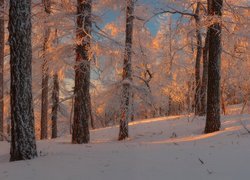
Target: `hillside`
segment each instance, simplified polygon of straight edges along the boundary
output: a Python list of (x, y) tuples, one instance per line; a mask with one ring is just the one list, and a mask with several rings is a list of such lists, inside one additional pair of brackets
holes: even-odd
[(247, 179), (250, 175), (249, 169), (250, 155), (250, 144), (249, 135), (241, 123), (242, 122), (250, 127), (250, 114), (223, 116), (222, 121), (222, 131), (207, 135), (202, 134), (205, 120), (204, 117), (196, 118), (183, 116), (165, 117), (134, 122), (130, 124), (130, 139), (123, 142), (117, 142), (118, 127), (113, 127), (95, 130), (91, 131), (91, 143), (87, 145), (70, 145), (70, 136), (62, 137), (56, 140), (38, 141), (39, 156), (36, 160), (9, 163), (9, 144), (5, 142), (0, 144), (0, 180), (45, 180), (43, 179), (54, 180), (96, 180), (100, 179), (105, 180), (125, 180), (129, 179), (134, 180), (158, 180), (162, 179), (179, 180), (183, 179), (188, 180), (201, 180), (205, 179), (224, 180)]

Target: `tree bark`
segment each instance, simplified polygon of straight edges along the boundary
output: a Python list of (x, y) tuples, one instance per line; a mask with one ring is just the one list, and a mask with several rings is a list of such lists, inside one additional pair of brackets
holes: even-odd
[(221, 31), (222, 33), (221, 20), (222, 14), (223, 0), (208, 0), (208, 11), (210, 17), (213, 18), (213, 24), (209, 26), (209, 34), (210, 32), (209, 41), (209, 57), (208, 74), (208, 78), (207, 101), (207, 115), (206, 120), (205, 133), (209, 133), (217, 131), (219, 131), (221, 125), (220, 118), (220, 97), (221, 93), (220, 93), (221, 59), (222, 46), (221, 43)]
[(132, 49), (133, 28), (133, 24), (134, 16), (133, 17), (134, 10), (134, 0), (127, 0), (126, 3), (127, 3), (126, 12), (126, 30), (125, 51), (124, 57), (123, 72), (122, 92), (121, 103), (121, 111), (120, 124), (119, 135), (118, 140), (123, 140), (127, 138), (129, 136), (128, 131), (128, 123), (131, 119), (132, 103), (131, 99), (132, 99), (131, 85), (132, 81), (132, 69), (131, 65)]
[(92, 106), (91, 97), (89, 94), (89, 105), (90, 111), (89, 109), (90, 115), (90, 120), (92, 129), (95, 129), (95, 122), (92, 111)]
[(53, 76), (53, 83), (52, 100), (52, 117), (51, 115), (52, 123), (52, 138), (57, 138), (57, 115), (59, 104), (59, 84), (58, 75), (56, 72)]
[[(49, 79), (48, 68), (48, 60), (46, 56), (49, 46), (50, 31), (51, 31), (50, 27), (48, 25), (46, 20), (45, 23), (45, 29), (43, 47), (43, 55), (42, 74), (42, 85), (41, 108), (41, 139), (47, 139), (48, 137), (48, 97), (49, 87), (48, 83)], [(49, 16), (51, 13), (51, 0), (43, 0), (44, 9), (47, 16)]]
[(72, 97), (71, 109), (70, 116), (70, 130), (69, 128), (70, 132), (71, 136), (72, 134), (72, 127), (73, 129), (72, 121), (73, 117), (72, 119), (74, 112), (74, 97)]
[(175, 113), (174, 102), (172, 97), (172, 93), (173, 77), (173, 62), (174, 58), (173, 53), (174, 55), (173, 50), (173, 35), (172, 30), (173, 32), (172, 27), (172, 18), (170, 15), (169, 22), (169, 57), (170, 59), (168, 76), (170, 89), (168, 97), (168, 109), (167, 114), (168, 116), (176, 114)]
[(197, 45), (196, 57), (195, 70), (195, 84), (196, 82), (195, 91), (195, 115), (199, 115), (201, 110), (201, 100), (200, 96), (201, 84), (200, 70), (200, 66), (202, 54), (202, 37), (200, 29), (200, 11), (201, 3), (199, 2), (197, 2), (197, 6), (195, 12), (196, 31)]
[[(52, 139), (57, 138), (57, 133), (58, 135), (57, 128), (58, 117), (59, 101), (59, 91), (60, 89), (59, 84), (59, 80), (58, 76), (57, 69), (53, 70), (55, 71), (53, 77), (53, 82), (52, 99), (52, 110), (51, 114), (52, 128)], [(58, 31), (56, 28), (55, 31), (56, 45), (60, 44), (59, 43), (58, 35)]]
[(203, 48), (203, 70), (202, 81), (200, 95), (201, 101), (201, 105), (200, 114), (198, 115), (202, 116), (206, 115), (207, 99), (207, 91), (208, 75), (208, 58), (209, 42), (209, 30), (207, 30), (205, 41), (205, 44)]
[[(4, 30), (5, 23), (4, 22), (4, 14), (3, 12), (1, 13), (0, 14), (0, 134), (5, 134), (4, 133), (4, 45), (5, 41), (4, 36), (5, 35)], [(0, 9), (4, 11), (4, 0), (0, 0)], [(0, 141), (4, 140), (2, 139), (4, 138), (0, 135)]]
[(225, 89), (224, 90), (224, 85), (223, 84), (225, 83), (222, 83), (221, 88), (221, 108), (224, 115), (226, 115), (226, 105), (225, 98), (224, 95), (225, 97), (224, 93)]
[(79, 144), (85, 143), (89, 143), (90, 137), (89, 130), (90, 108), (90, 101), (89, 103), (90, 97), (89, 89), (90, 87), (90, 59), (91, 37), (90, 39), (91, 33), (92, 24), (91, 22), (91, 18), (92, 0), (77, 0), (77, 22), (76, 37), (79, 42), (76, 47), (76, 56), (75, 79), (75, 88), (74, 92), (75, 96), (74, 107), (74, 119), (73, 126), (72, 143)]
[(31, 0), (24, 0), (20, 1), (14, 0), (10, 0), (9, 19), (9, 33), (10, 55), (11, 84), (10, 90), (11, 102), (11, 138), (10, 161), (22, 160), (31, 159), (37, 156), (35, 137), (34, 126), (34, 118), (32, 96), (32, 67), (31, 63), (32, 57), (31, 34)]

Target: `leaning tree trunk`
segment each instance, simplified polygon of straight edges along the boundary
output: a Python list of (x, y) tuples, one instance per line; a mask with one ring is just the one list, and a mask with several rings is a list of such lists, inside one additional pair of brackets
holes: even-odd
[(11, 81), (10, 93), (11, 101), (11, 140), (10, 161), (31, 159), (37, 156), (35, 137), (34, 126), (34, 118), (32, 96), (32, 68), (31, 63), (32, 57), (31, 34), (31, 0), (24, 0), (20, 1), (14, 0), (10, 0), (9, 19), (9, 29), (10, 59)]
[(131, 119), (132, 101), (131, 102), (132, 96), (131, 88), (132, 78), (132, 69), (131, 65), (132, 47), (133, 27), (133, 23), (134, 15), (133, 17), (134, 9), (134, 0), (127, 0), (126, 3), (127, 3), (126, 16), (126, 30), (125, 51), (124, 57), (123, 72), (123, 77), (121, 104), (121, 111), (120, 124), (119, 135), (118, 140), (123, 140), (127, 138), (128, 136), (128, 123)]
[[(0, 12), (0, 141), (3, 140), (4, 126), (4, 81), (3, 83), (4, 79), (4, 45), (4, 13), (2, 12)], [(4, 10), (4, 0), (0, 0), (0, 8), (3, 12)]]
[[(48, 93), (49, 89), (48, 84), (49, 77), (48, 70), (48, 60), (46, 56), (49, 46), (50, 28), (46, 22), (45, 23), (45, 29), (43, 47), (43, 55), (42, 74), (42, 87), (41, 106), (41, 139), (47, 139), (48, 135)], [(44, 7), (45, 9), (45, 13), (49, 16), (50, 13), (51, 15), (51, 0), (43, 0)]]
[(75, 88), (74, 93), (75, 97), (74, 106), (74, 119), (73, 126), (72, 143), (82, 144), (83, 143), (89, 143), (90, 137), (89, 131), (90, 105), (89, 99), (90, 93), (89, 94), (90, 82), (90, 55), (91, 37), (90, 39), (91, 33), (91, 26), (92, 28), (91, 18), (92, 0), (77, 0), (77, 23), (76, 36), (78, 43), (76, 47), (76, 56), (75, 79)]
[(206, 120), (205, 133), (209, 133), (214, 132), (219, 130), (221, 125), (220, 118), (220, 87), (221, 65), (221, 54), (222, 50), (221, 39), (221, 31), (222, 33), (221, 20), (222, 14), (223, 0), (208, 0), (208, 10), (209, 16), (211, 16), (213, 24), (209, 26), (209, 57), (208, 74), (208, 78), (207, 101), (207, 115)]
[(197, 7), (195, 12), (195, 16), (196, 28), (197, 48), (196, 54), (195, 71), (195, 103), (194, 101), (195, 109), (195, 115), (199, 115), (201, 108), (201, 101), (200, 97), (201, 83), (200, 70), (200, 66), (202, 54), (202, 37), (200, 28), (200, 11), (201, 3), (199, 2), (197, 2)]
[(199, 115), (202, 116), (206, 115), (207, 99), (207, 89), (208, 73), (208, 56), (209, 40), (209, 31), (207, 30), (205, 41), (205, 44), (203, 48), (203, 68), (202, 81), (200, 93), (201, 103), (200, 111)]
[(51, 115), (52, 125), (52, 138), (57, 138), (57, 115), (59, 104), (59, 84), (58, 75), (56, 72), (53, 76), (53, 83), (52, 100), (52, 111)]

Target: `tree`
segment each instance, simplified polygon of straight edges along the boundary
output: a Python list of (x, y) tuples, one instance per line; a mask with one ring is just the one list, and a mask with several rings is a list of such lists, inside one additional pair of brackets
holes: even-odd
[[(4, 139), (3, 138), (2, 136), (4, 132), (4, 75), (4, 41), (4, 23), (4, 13), (2, 12), (0, 12), (0, 141)], [(4, 9), (4, 0), (0, 0), (0, 7), (3, 12)]]
[(221, 65), (221, 55), (222, 51), (221, 36), (222, 29), (221, 22), (223, 2), (223, 0), (208, 0), (208, 13), (212, 20), (212, 24), (208, 27), (209, 31), (209, 53), (208, 76), (207, 99), (207, 115), (206, 120), (205, 133), (209, 133), (214, 132), (219, 130), (221, 125), (220, 120), (220, 87)]
[(133, 23), (134, 17), (133, 15), (134, 11), (134, 0), (127, 0), (126, 3), (127, 3), (126, 12), (126, 31), (125, 50), (124, 59), (123, 70), (123, 74), (122, 79), (123, 77), (122, 87), (121, 108), (120, 127), (118, 140), (123, 140), (127, 138), (128, 136), (128, 123), (130, 120), (132, 116), (131, 112), (132, 110), (132, 94), (131, 90), (132, 76), (132, 66), (131, 62), (132, 52)]
[[(52, 126), (52, 138), (57, 138), (57, 126), (58, 116), (59, 100), (59, 81), (58, 74), (57, 70), (53, 70), (55, 71), (53, 75), (53, 82), (52, 99), (52, 110), (51, 114)], [(56, 45), (58, 45), (59, 44), (58, 29), (56, 29), (55, 32)]]
[(89, 99), (90, 95), (89, 91), (90, 85), (90, 63), (91, 55), (90, 57), (91, 39), (91, 31), (92, 25), (91, 20), (92, 0), (77, 0), (77, 19), (76, 38), (78, 42), (76, 46), (76, 58), (75, 75), (74, 104), (74, 117), (72, 139), (72, 143), (80, 144), (84, 143), (88, 143), (90, 139), (89, 129), (90, 109), (91, 111)]
[[(48, 122), (48, 93), (49, 89), (48, 84), (49, 77), (48, 70), (48, 60), (46, 56), (49, 46), (50, 31), (51, 31), (50, 27), (45, 23), (44, 41), (43, 44), (43, 55), (42, 74), (42, 87), (41, 106), (41, 139), (47, 139), (48, 133), (47, 134)], [(44, 9), (46, 14), (49, 15), (51, 14), (51, 0), (43, 0)]]
[(59, 104), (59, 84), (58, 75), (56, 72), (53, 76), (53, 83), (52, 100), (52, 111), (51, 115), (52, 121), (52, 138), (57, 138), (57, 115)]
[(205, 41), (205, 44), (203, 48), (203, 67), (202, 80), (200, 93), (200, 97), (201, 103), (199, 115), (206, 115), (207, 93), (207, 89), (208, 73), (208, 56), (209, 40), (209, 31), (207, 30)]
[(200, 70), (200, 66), (202, 54), (202, 37), (200, 28), (201, 24), (200, 19), (200, 12), (201, 2), (197, 2), (197, 6), (195, 12), (195, 16), (194, 16), (196, 24), (196, 30), (197, 48), (196, 54), (195, 69), (195, 114), (198, 115), (200, 114), (201, 108), (201, 100), (200, 96), (201, 84)]
[(9, 33), (10, 55), (11, 84), (10, 95), (11, 93), (11, 138), (10, 161), (22, 160), (31, 159), (37, 156), (35, 137), (34, 126), (34, 118), (32, 96), (32, 70), (31, 63), (32, 57), (31, 34), (31, 0), (21, 0), (23, 1), (10, 0), (9, 19)]
[[(170, 86), (171, 87), (172, 87), (173, 81), (173, 64), (174, 60), (173, 45), (174, 40), (172, 39), (174, 39), (173, 34), (173, 30), (172, 25), (173, 27), (172, 19), (171, 15), (169, 19), (169, 25), (168, 23), (169, 29), (169, 50), (168, 55), (170, 60), (169, 65), (168, 74), (168, 78)], [(174, 104), (172, 96), (172, 89), (170, 89), (168, 97), (168, 116), (173, 115), (177, 112), (176, 111), (174, 107)]]

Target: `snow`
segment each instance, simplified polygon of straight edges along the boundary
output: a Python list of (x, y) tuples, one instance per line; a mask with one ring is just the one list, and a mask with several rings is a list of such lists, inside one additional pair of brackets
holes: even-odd
[(130, 139), (122, 142), (117, 142), (118, 131), (118, 127), (105, 128), (91, 131), (91, 143), (87, 145), (74, 145), (70, 144), (70, 136), (61, 137), (55, 140), (38, 141), (38, 149), (39, 157), (33, 160), (28, 161), (8, 162), (9, 158), (9, 144), (6, 142), (0, 142), (0, 180), (83, 180), (172, 180), (224, 180), (247, 179), (250, 177), (249, 165), (250, 159), (250, 136), (240, 123), (242, 122), (250, 128), (250, 114), (244, 114), (242, 115), (222, 116), (222, 131), (206, 135), (202, 134), (205, 122), (205, 117), (199, 117), (176, 116), (151, 119), (130, 123)]

